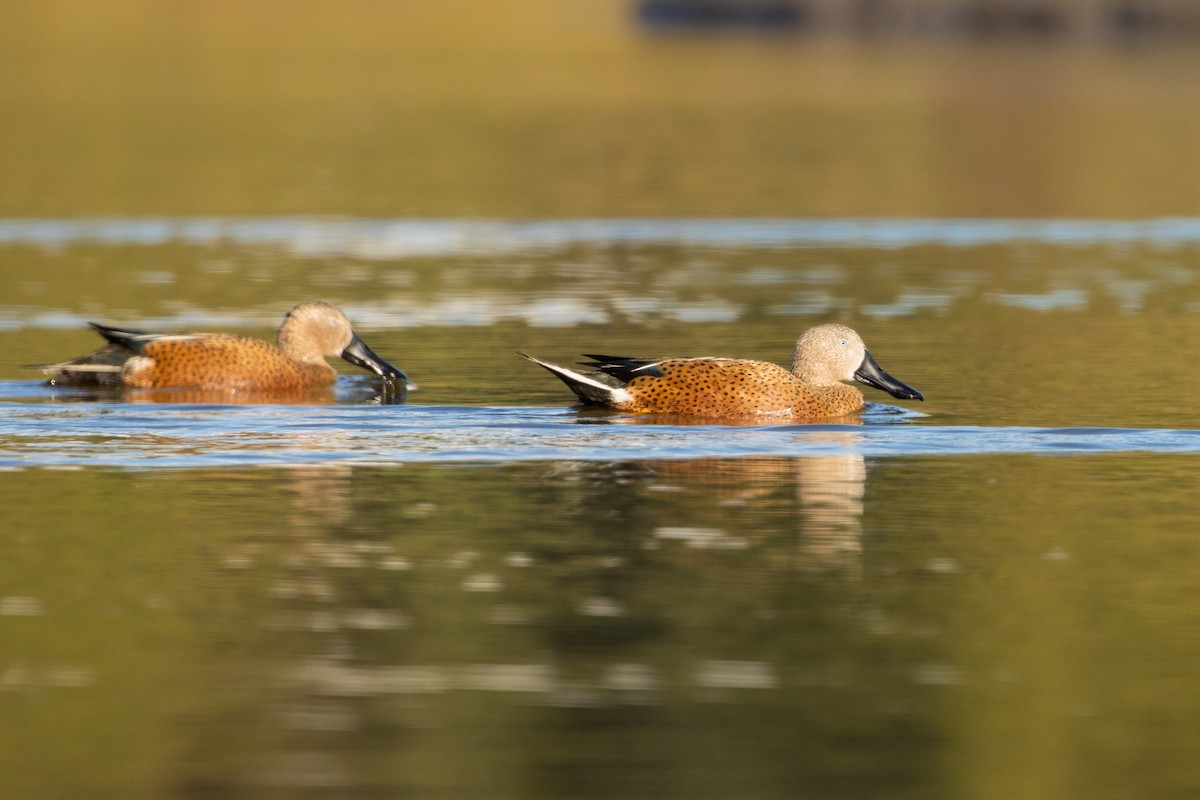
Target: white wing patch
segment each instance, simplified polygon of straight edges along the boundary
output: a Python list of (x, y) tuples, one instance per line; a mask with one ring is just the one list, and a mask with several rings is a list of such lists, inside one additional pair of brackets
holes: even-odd
[(101, 364), (79, 364), (61, 363), (40, 368), (45, 374), (59, 374), (60, 372), (85, 373), (113, 373), (120, 372), (123, 367), (119, 365)]
[(587, 376), (566, 368), (555, 365), (545, 365), (556, 371), (571, 377), (574, 381), (602, 390), (607, 393), (613, 393), (614, 387), (608, 385), (600, 382)]
[(207, 338), (212, 334), (156, 334), (152, 333), (131, 337), (131, 341), (146, 342), (164, 342), (195, 341)]

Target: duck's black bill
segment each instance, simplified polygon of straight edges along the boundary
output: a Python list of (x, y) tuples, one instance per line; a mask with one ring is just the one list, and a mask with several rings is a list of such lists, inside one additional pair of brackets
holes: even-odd
[(868, 351), (866, 352), (863, 362), (854, 374), (856, 380), (887, 392), (893, 396), (902, 399), (925, 400), (922, 393), (894, 378), (881, 368)]
[(341, 353), (342, 358), (351, 363), (371, 371), (378, 375), (386, 381), (399, 383), (407, 387), (408, 380), (406, 374), (378, 356), (370, 349), (360, 337), (354, 335), (352, 341)]

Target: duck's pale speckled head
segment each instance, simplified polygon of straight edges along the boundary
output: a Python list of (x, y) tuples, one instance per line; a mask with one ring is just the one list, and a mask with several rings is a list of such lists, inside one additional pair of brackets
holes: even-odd
[(286, 315), (278, 333), (278, 347), (290, 357), (300, 362), (312, 362), (336, 356), (373, 372), (387, 380), (408, 381), (404, 373), (374, 353), (354, 331), (348, 318), (340, 309), (324, 301), (307, 301), (296, 306)]
[(792, 360), (792, 372), (808, 385), (817, 387), (855, 380), (878, 388), (898, 398), (924, 400), (922, 393), (896, 379), (882, 369), (867, 350), (861, 338), (852, 328), (836, 323), (818, 325), (806, 331), (797, 341)]

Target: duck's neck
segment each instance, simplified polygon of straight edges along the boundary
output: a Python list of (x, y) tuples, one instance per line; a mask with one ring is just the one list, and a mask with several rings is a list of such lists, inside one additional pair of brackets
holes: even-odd
[(302, 336), (297, 336), (291, 331), (285, 327), (280, 330), (277, 339), (277, 346), (289, 359), (300, 365), (305, 372), (323, 377), (336, 376), (336, 371), (327, 361), (322, 353)]
[(829, 380), (828, 375), (820, 374), (805, 362), (798, 348), (793, 352), (790, 371), (804, 384), (811, 387), (821, 387), (843, 385), (838, 381)]
[(326, 359), (318, 354), (310, 353), (299, 357), (294, 353), (288, 353), (284, 352), (308, 378), (312, 385), (328, 385), (334, 383), (337, 377), (337, 371), (330, 365)]
[(820, 372), (807, 366), (798, 349), (793, 353), (791, 372), (811, 393), (820, 397), (840, 414), (849, 414), (863, 407), (865, 398), (857, 387), (830, 377), (828, 371)]
[(314, 346), (303, 335), (299, 335), (286, 325), (279, 330), (277, 337), (277, 346), (284, 354), (294, 361), (302, 363), (310, 363), (325, 362), (318, 349)]

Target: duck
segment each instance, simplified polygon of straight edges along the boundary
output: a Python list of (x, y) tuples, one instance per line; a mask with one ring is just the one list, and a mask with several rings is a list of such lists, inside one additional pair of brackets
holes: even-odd
[(47, 384), (64, 386), (117, 387), (145, 389), (180, 389), (261, 392), (301, 390), (332, 386), (338, 374), (326, 359), (335, 356), (373, 372), (389, 384), (409, 388), (406, 374), (374, 353), (355, 332), (347, 316), (337, 307), (325, 301), (306, 301), (298, 304), (285, 314), (274, 345), (260, 339), (228, 333), (166, 334), (115, 327), (92, 322), (88, 325), (108, 342), (103, 347), (79, 357), (50, 365), (34, 365), (48, 376)]
[(864, 394), (848, 382), (857, 381), (884, 391), (896, 398), (923, 401), (925, 395), (888, 374), (866, 348), (858, 333), (843, 324), (829, 323), (807, 329), (795, 343), (790, 370), (766, 361), (708, 357), (683, 357), (652, 359), (592, 354), (583, 354), (589, 361), (579, 363), (586, 371), (571, 369), (519, 352), (521, 356), (545, 368), (565, 383), (583, 405), (636, 413), (668, 414), (737, 419), (768, 417), (815, 419), (843, 417), (861, 410), (865, 404)]

